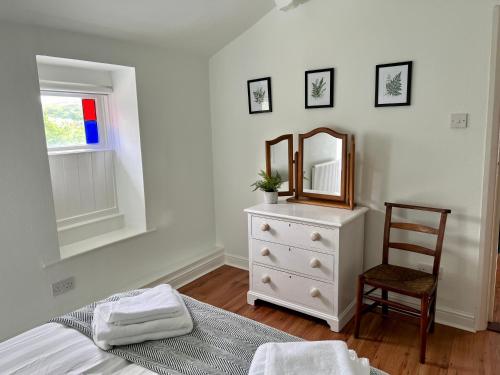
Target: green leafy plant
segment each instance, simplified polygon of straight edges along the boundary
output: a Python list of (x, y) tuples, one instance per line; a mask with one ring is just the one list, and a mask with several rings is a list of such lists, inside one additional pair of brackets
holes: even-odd
[(263, 103), (265, 98), (266, 92), (262, 87), (259, 87), (257, 90), (253, 91), (254, 99), (256, 103), (261, 104)]
[(253, 191), (260, 190), (267, 192), (277, 192), (280, 187), (283, 183), (282, 178), (277, 170), (273, 175), (272, 171), (269, 176), (265, 171), (261, 170), (258, 175), (263, 179), (257, 181), (250, 186), (254, 187)]
[(317, 79), (313, 82), (312, 83), (312, 91), (311, 96), (316, 99), (321, 98), (324, 94), (326, 90), (326, 82), (322, 76), (321, 80)]
[(390, 75), (388, 75), (386, 82), (386, 93), (391, 96), (398, 96), (402, 94), (401, 72), (397, 73), (392, 79)]

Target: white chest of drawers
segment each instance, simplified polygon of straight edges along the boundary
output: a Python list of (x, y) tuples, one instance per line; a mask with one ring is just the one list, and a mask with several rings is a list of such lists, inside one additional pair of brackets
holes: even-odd
[(364, 207), (358, 207), (353, 211), (326, 207), (298, 204), (281, 203), (258, 205), (245, 210), (248, 216), (249, 261), (250, 287), (247, 295), (248, 303), (254, 305), (257, 298), (326, 320), (330, 326), (331, 330), (339, 332), (354, 314), (357, 277), (363, 269), (364, 227), (364, 217), (368, 209)]

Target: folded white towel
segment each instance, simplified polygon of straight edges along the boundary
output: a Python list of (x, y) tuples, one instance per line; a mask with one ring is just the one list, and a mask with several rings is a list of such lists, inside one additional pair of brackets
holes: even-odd
[(110, 308), (106, 312), (104, 317), (106, 322), (120, 324), (120, 325), (133, 324), (163, 318), (173, 317), (181, 315), (183, 311), (182, 307), (183, 303), (181, 298), (175, 292), (169, 284), (162, 284), (154, 288), (148, 290), (137, 296), (123, 298), (116, 302), (112, 303)]
[[(155, 340), (183, 335), (192, 331), (193, 327), (193, 322), (188, 310), (183, 302), (181, 304), (182, 311), (180, 316), (135, 324), (123, 325), (118, 325), (106, 322), (105, 317), (109, 315), (109, 310), (114, 302), (96, 305), (92, 325), (93, 339), (97, 346), (105, 350), (109, 349), (114, 345), (126, 345), (151, 340)], [(182, 302), (180, 295), (174, 291), (174, 292)]]
[(127, 319), (110, 323), (111, 324), (119, 325), (119, 326), (123, 325), (138, 324), (156, 320), (172, 318), (181, 316), (183, 313), (182, 309), (178, 310), (180, 311), (170, 314), (161, 314), (142, 317), (137, 318), (133, 319)]
[(103, 350), (108, 350), (115, 346), (126, 345), (144, 342), (146, 341), (157, 340), (174, 337), (181, 336), (188, 334), (193, 330), (193, 326), (192, 324), (180, 329), (161, 332), (150, 333), (136, 336), (110, 340), (109, 341), (103, 340), (99, 341), (94, 338), (94, 342), (97, 346)]
[(302, 375), (306, 374), (325, 375), (369, 375), (370, 371), (369, 361), (365, 358), (359, 359), (354, 351), (347, 349), (347, 345), (342, 341), (320, 341), (316, 342), (269, 343), (260, 346), (256, 352), (250, 368), (249, 375)]

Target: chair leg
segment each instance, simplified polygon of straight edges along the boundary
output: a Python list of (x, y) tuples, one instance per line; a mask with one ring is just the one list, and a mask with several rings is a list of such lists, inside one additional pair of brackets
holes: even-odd
[[(389, 312), (388, 305), (383, 304), (382, 307), (382, 311), (383, 315), (388, 315), (388, 310)], [(386, 290), (382, 290), (381, 296), (383, 300), (388, 300), (388, 291)]]
[(420, 328), (420, 363), (425, 363), (426, 351), (427, 337), (427, 333), (429, 313), (429, 296), (423, 296), (421, 300), (421, 305)]
[(432, 300), (431, 304), (430, 313), (432, 316), (432, 321), (430, 327), (430, 333), (433, 333), (435, 328), (435, 321), (436, 309), (437, 295), (435, 294)]
[(355, 325), (354, 336), (356, 338), (360, 337), (359, 336), (360, 325), (362, 316), (362, 310), (364, 287), (364, 278), (360, 275), (358, 279), (358, 285), (356, 303)]

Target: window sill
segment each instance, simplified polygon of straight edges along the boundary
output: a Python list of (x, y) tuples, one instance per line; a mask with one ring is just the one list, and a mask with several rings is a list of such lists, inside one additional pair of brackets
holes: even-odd
[(123, 228), (118, 230), (67, 245), (60, 247), (61, 260), (64, 260), (86, 252), (94, 250), (116, 243), (142, 235), (152, 231), (143, 230), (139, 230), (132, 228)]
[(101, 236), (110, 233), (112, 233), (125, 228), (124, 214), (116, 213), (114, 214), (108, 215), (85, 221), (79, 222), (65, 226), (58, 227), (58, 236), (60, 248)]
[(100, 249), (107, 246), (140, 236), (149, 233), (156, 231), (156, 228), (146, 230), (133, 228), (123, 228), (118, 230), (77, 242), (60, 247), (60, 259), (50, 262), (44, 263), (41, 267), (46, 268), (69, 259), (88, 252)]
[(112, 151), (112, 149), (110, 148), (102, 148), (96, 149), (90, 148), (88, 149), (70, 149), (66, 150), (48, 151), (48, 155), (51, 156), (63, 155), (76, 154), (88, 153), (97, 152)]

